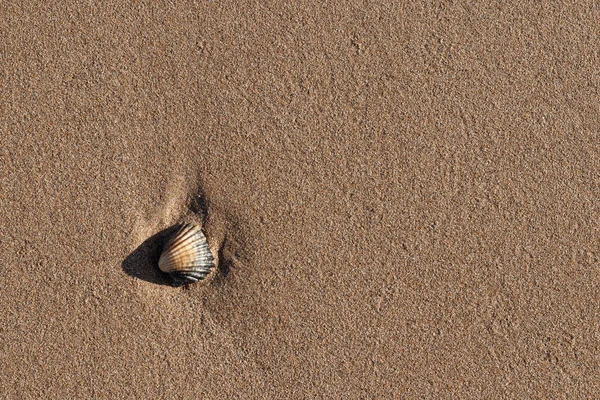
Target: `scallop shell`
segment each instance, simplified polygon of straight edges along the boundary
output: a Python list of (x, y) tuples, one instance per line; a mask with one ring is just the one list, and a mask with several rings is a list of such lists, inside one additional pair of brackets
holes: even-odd
[(200, 227), (192, 223), (182, 224), (176, 232), (166, 243), (158, 263), (159, 269), (171, 276), (176, 284), (183, 284), (195, 282), (204, 279), (215, 265), (213, 256), (208, 245), (207, 240)]

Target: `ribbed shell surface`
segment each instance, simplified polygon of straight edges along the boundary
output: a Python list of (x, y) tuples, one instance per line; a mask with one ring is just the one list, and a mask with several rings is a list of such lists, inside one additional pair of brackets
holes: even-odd
[(208, 245), (206, 238), (199, 227), (194, 224), (182, 224), (170, 240), (166, 243), (158, 263), (160, 270), (171, 275), (176, 283), (185, 283), (194, 282), (204, 279), (215, 265), (213, 256)]

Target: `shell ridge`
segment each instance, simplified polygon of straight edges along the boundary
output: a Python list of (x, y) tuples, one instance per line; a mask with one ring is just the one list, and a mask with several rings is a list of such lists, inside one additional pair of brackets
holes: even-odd
[(190, 259), (200, 259), (208, 261), (214, 261), (214, 258), (210, 252), (202, 252), (193, 250), (188, 252), (185, 251), (181, 251), (175, 254), (169, 254), (165, 256), (162, 260), (162, 262), (170, 262), (168, 263), (177, 262), (185, 262)]
[(175, 234), (166, 242), (158, 263), (159, 269), (164, 272), (170, 274), (175, 284), (180, 284), (194, 282), (204, 279), (211, 271), (215, 267), (214, 258), (209, 246), (206, 238), (200, 227), (192, 223), (180, 225)]
[(172, 243), (168, 243), (165, 247), (165, 253), (168, 249), (169, 254), (177, 254), (190, 248), (200, 247), (204, 247), (208, 248), (208, 244), (206, 243), (206, 239), (204, 235), (200, 235), (201, 232), (195, 232), (197, 238), (198, 243), (192, 241), (193, 236), (185, 237), (175, 237)]

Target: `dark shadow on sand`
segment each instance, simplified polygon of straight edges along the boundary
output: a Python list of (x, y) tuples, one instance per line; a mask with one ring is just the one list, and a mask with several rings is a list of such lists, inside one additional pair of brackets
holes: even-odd
[(220, 273), (220, 277), (225, 278), (229, 275), (231, 269), (232, 263), (231, 259), (227, 258), (224, 253), (225, 245), (226, 247), (227, 238), (225, 238), (218, 252), (219, 258), (220, 261), (218, 266), (217, 267)]
[(173, 233), (177, 226), (173, 226), (157, 233), (146, 240), (130, 254), (122, 263), (122, 268), (125, 273), (135, 278), (161, 285), (174, 286), (172, 280), (168, 275), (161, 272), (158, 268), (158, 261), (166, 239)]

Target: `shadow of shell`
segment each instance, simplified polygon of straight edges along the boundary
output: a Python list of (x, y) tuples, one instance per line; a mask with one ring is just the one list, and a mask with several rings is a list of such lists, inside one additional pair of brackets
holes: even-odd
[(175, 226), (163, 230), (159, 232), (147, 239), (125, 258), (121, 265), (124, 272), (130, 276), (142, 280), (156, 284), (174, 286), (172, 279), (166, 274), (161, 272), (158, 267), (158, 262), (165, 243), (172, 235), (179, 226)]

